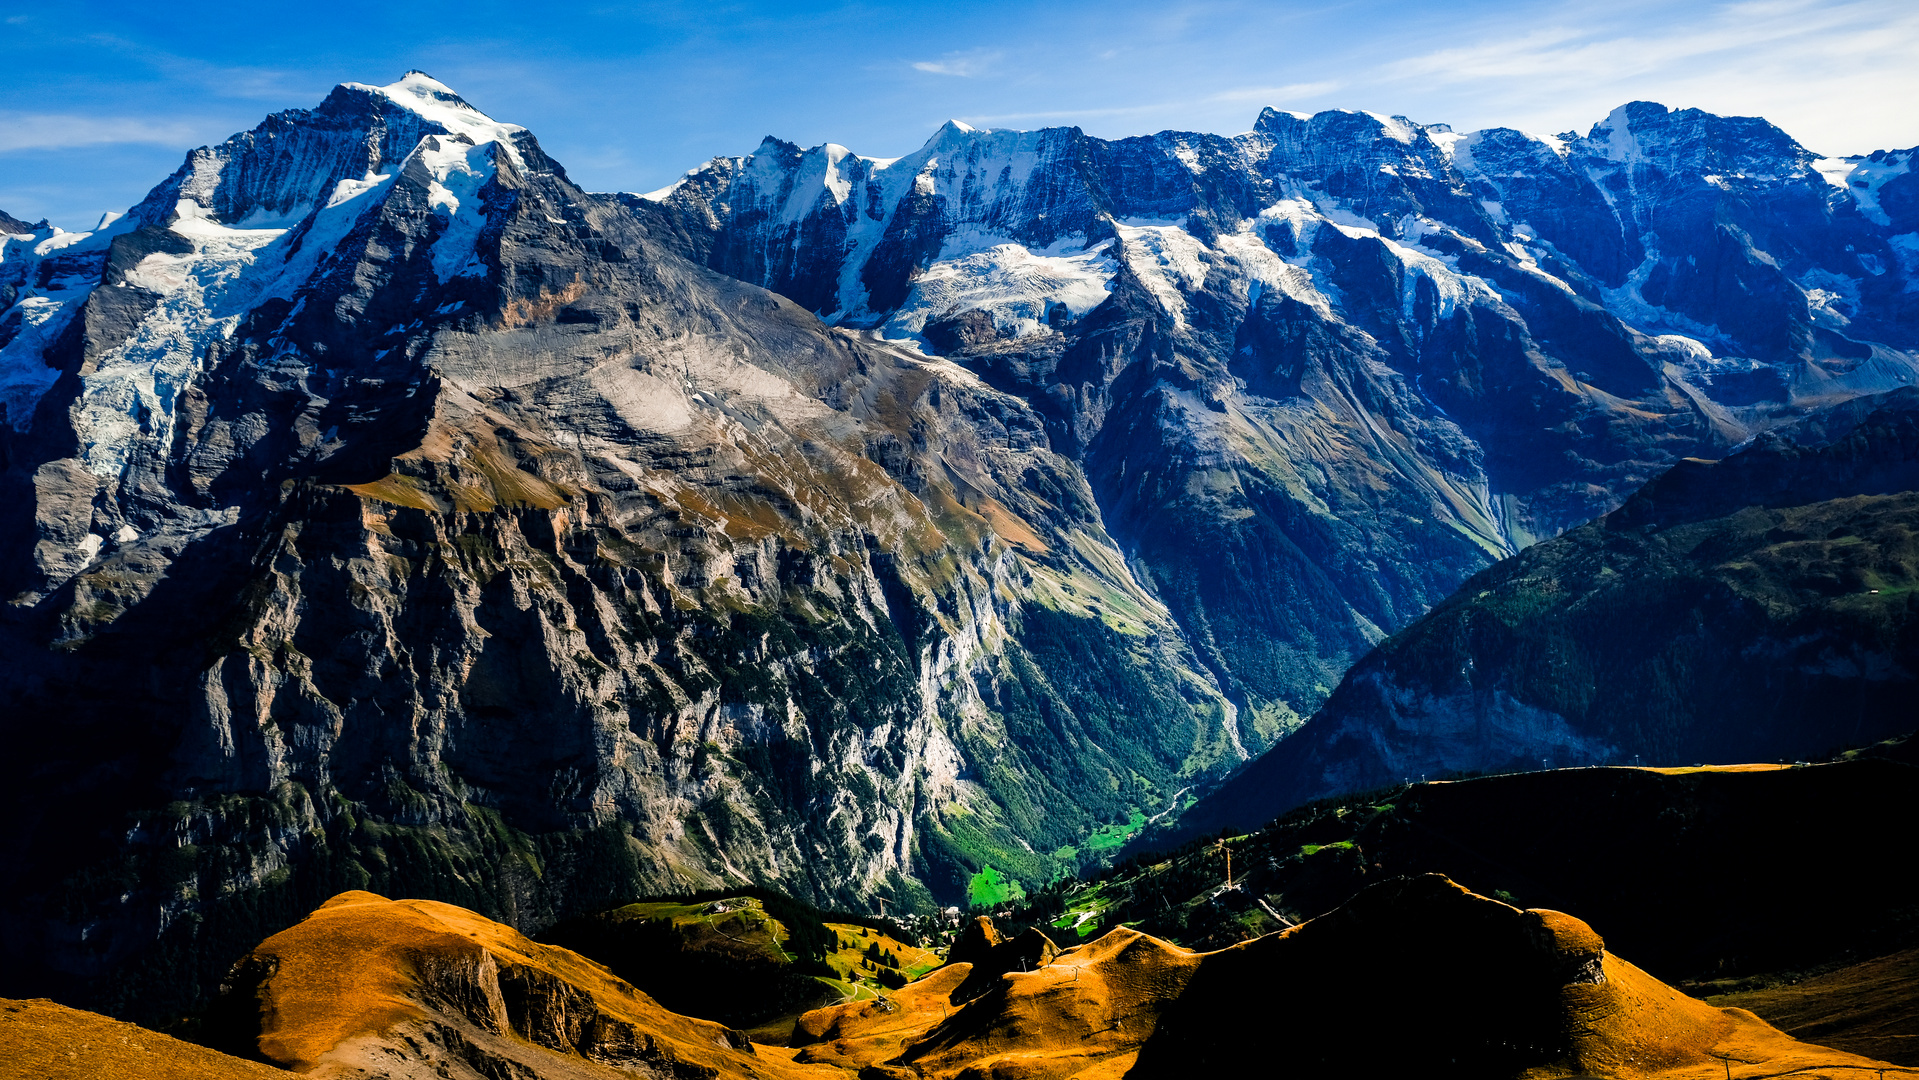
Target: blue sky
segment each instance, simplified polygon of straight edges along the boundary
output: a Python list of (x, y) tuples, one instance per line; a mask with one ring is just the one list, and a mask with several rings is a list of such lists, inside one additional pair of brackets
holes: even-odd
[(1077, 124), (1096, 135), (1119, 136), (1172, 128), (1232, 133), (1248, 129), (1260, 108), (1363, 108), (1466, 129), (1506, 125), (1539, 132), (1583, 131), (1617, 105), (1634, 98), (1768, 118), (1820, 153), (1845, 154), (1919, 143), (1919, 5), (1907, 0), (1760, 0), (1737, 3), (1412, 3), (1346, 2), (771, 3), (722, 0), (659, 3), (469, 2), (177, 4), (0, 0), (0, 210), (77, 229), (136, 201), (194, 146), (219, 141), (279, 109), (314, 106), (337, 81), (392, 82), (410, 67), (428, 71), (494, 117), (527, 125), (588, 189), (651, 190), (713, 155), (747, 153), (768, 133), (808, 145), (833, 140), (872, 157), (913, 150), (947, 117), (999, 128)]

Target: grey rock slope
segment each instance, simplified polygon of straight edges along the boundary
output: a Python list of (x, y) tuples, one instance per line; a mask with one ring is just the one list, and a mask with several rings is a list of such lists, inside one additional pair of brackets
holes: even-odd
[(949, 123), (916, 153), (890, 162), (770, 139), (746, 158), (715, 160), (664, 191), (627, 197), (695, 260), (778, 291), (840, 325), (869, 327), (951, 359), (1033, 406), (1057, 451), (1082, 465), (1109, 529), (1239, 709), (1245, 745), (1256, 751), (1309, 715), (1352, 661), (1491, 561), (1602, 513), (1681, 456), (1712, 456), (1810, 407), (1912, 383), (1919, 336), (1919, 246), (1910, 151), (1824, 161), (1766, 122), (1633, 102), (1583, 136), (1539, 137), (1504, 129), (1467, 133), (1364, 113), (1262, 113), (1253, 131), (1233, 138), (1172, 132), (1108, 142), (1074, 130), (980, 131)]
[(645, 892), (753, 881), (838, 905), (956, 898), (983, 864), (1033, 882), (1071, 867), (1073, 843), (1237, 762), (1230, 705), (1105, 531), (1092, 491), (1029, 405), (953, 364), (822, 323), (787, 300), (683, 260), (619, 201), (581, 192), (523, 129), (490, 120), (423, 75), (387, 87), (341, 86), (317, 110), (287, 112), (188, 161), (128, 215), (91, 234), (41, 232), (8, 242), (3, 267), (14, 290), (0, 386), (6, 412), (0, 545), (5, 639), (5, 931), (9, 985), (151, 1017), (190, 1006), (241, 952), (342, 887), (449, 899), (529, 927)]
[(48, 225), (45, 221), (35, 224), (30, 224), (0, 210), (0, 233), (16, 235), (32, 235), (36, 230), (47, 229)]

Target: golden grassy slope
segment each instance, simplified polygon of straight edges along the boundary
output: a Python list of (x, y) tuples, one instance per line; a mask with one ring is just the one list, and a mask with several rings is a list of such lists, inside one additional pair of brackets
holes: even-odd
[(1708, 997), (1713, 1005), (1747, 1009), (1795, 1037), (1910, 1066), (1919, 1066), (1919, 948), (1862, 962), (1800, 981)]
[(0, 1078), (7, 1080), (271, 1080), (287, 1078), (284, 1072), (90, 1012), (73, 1009), (45, 1000), (0, 1000)]
[[(1532, 1080), (1579, 1075), (1634, 1080), (1845, 1078), (1919, 1072), (1794, 1039), (1742, 1008), (1721, 1008), (1686, 996), (1612, 954), (1587, 924), (1557, 911), (1515, 909), (1431, 875), (1382, 883), (1319, 919), (1214, 953), (1195, 953), (1126, 928), (1041, 960), (1035, 970), (1007, 970), (984, 995), (966, 999), (961, 989), (985, 968), (956, 961), (888, 996), (811, 1011), (799, 1020), (795, 1051), (756, 1045), (720, 1025), (672, 1013), (590, 961), (454, 906), (347, 892), (255, 950), (240, 968), (263, 1055), (308, 1075), (467, 1080), (508, 1075), (554, 1080), (612, 1080), (634, 1076), (848, 1080), (1151, 1080), (1217, 1075), (1406, 1076)], [(0, 1077), (257, 1080), (285, 1073), (45, 1001), (0, 1006)], [(1835, 1007), (1871, 1011), (1872, 997), (1915, 979), (1910, 954), (1840, 980), (1867, 999)], [(980, 927), (987, 963), (1013, 944)], [(1897, 1027), (1910, 1011), (1877, 1017)]]
[(258, 1048), (264, 1056), (297, 1071), (348, 1074), (371, 1063), (391, 1069), (394, 1056), (416, 1063), (418, 1075), (434, 1075), (441, 1067), (475, 1069), (475, 1062), (515, 1061), (542, 1076), (616, 1076), (613, 1067), (710, 1071), (722, 1077), (802, 1077), (823, 1072), (791, 1065), (788, 1052), (753, 1045), (721, 1025), (672, 1013), (593, 962), (565, 949), (542, 945), (501, 924), (455, 906), (427, 901), (393, 901), (363, 891), (338, 895), (301, 923), (261, 943), (242, 968), (257, 973)]
[[(667, 921), (684, 934), (687, 948), (760, 957), (777, 962), (792, 962), (793, 956), (787, 949), (792, 935), (786, 926), (766, 913), (762, 902), (754, 897), (728, 898), (717, 905), (711, 902), (691, 903), (655, 902), (628, 904), (601, 916), (611, 921)], [(716, 906), (726, 909), (718, 912), (708, 910)]]
[(954, 963), (883, 1001), (853, 1003), (807, 1013), (799, 1026), (800, 1060), (868, 1070), (861, 1076), (1012, 1080), (1146, 1080), (1211, 1075), (1551, 1077), (1586, 1074), (1637, 1080), (1698, 1080), (1726, 1076), (1856, 1077), (1875, 1074), (1880, 1062), (1794, 1040), (1743, 1009), (1720, 1009), (1688, 997), (1605, 951), (1602, 938), (1576, 917), (1545, 910), (1525, 911), (1475, 895), (1435, 875), (1386, 883), (1321, 919), (1218, 952), (1197, 954), (1125, 928), (1064, 952), (1035, 971), (1006, 973), (992, 992), (957, 1008), (952, 1002), (972, 965)]

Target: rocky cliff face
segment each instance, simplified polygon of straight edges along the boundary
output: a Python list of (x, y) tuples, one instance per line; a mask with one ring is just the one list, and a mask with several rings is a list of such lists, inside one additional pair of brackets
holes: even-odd
[(1723, 461), (1683, 461), (1605, 517), (1501, 562), (1356, 664), (1322, 710), (1295, 735), (1189, 810), (1178, 824), (1181, 836), (1256, 824), (1312, 799), (1460, 771), (1628, 763), (1776, 761), (1807, 758), (1905, 733), (1914, 726), (1909, 701), (1919, 670), (1915, 638), (1915, 529), (1919, 529), (1919, 391), (1907, 390), (1847, 404), (1775, 433)]
[(1919, 331), (1908, 152), (1825, 161), (1767, 123), (1637, 102), (1617, 110), (1584, 136), (1539, 137), (1501, 128), (1468, 134), (1360, 112), (1263, 113), (1250, 133), (1230, 138), (1174, 132), (1107, 142), (1070, 129), (983, 132), (948, 123), (919, 152), (891, 161), (768, 140), (749, 157), (715, 160), (664, 191), (627, 197), (695, 260), (782, 293), (839, 325), (865, 327), (951, 359), (1034, 407), (1056, 449), (1082, 466), (1110, 530), (1250, 723), (1241, 735), (1256, 750), (1312, 712), (1352, 659), (1447, 594), (1479, 566), (1597, 515), (1683, 455), (1713, 456), (1809, 406), (1911, 383)]
[(878, 891), (908, 904), (959, 893), (983, 863), (1035, 881), (1072, 866), (1072, 844), (1238, 760), (1232, 708), (1105, 530), (1093, 493), (1030, 407), (952, 364), (823, 324), (785, 299), (687, 263), (619, 201), (581, 192), (522, 128), (496, 123), (417, 73), (390, 87), (342, 86), (317, 111), (282, 114), (220, 146), (200, 150), (133, 212), (93, 234), (40, 233), (8, 243), (4, 266), (16, 289), (0, 381), (6, 409), (4, 549), (9, 832), (0, 858), (24, 882), (7, 900), (8, 970), (22, 981), (149, 1014), (187, 1006), (256, 937), (342, 886), (444, 896), (531, 926), (645, 891), (753, 880), (845, 905)]

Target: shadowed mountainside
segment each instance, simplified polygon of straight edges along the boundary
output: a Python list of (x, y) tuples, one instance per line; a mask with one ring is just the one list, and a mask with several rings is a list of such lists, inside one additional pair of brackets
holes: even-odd
[(1300, 731), (1181, 816), (1172, 838), (1256, 825), (1312, 799), (1453, 771), (1616, 762), (1679, 763), (1808, 758), (1909, 730), (1919, 652), (1919, 394), (1909, 390), (1859, 402), (1772, 435), (1719, 462), (1684, 461), (1607, 516), (1497, 564), (1355, 665), (1323, 709)]
[[(1617, 946), (1662, 980), (1688, 985), (1849, 964), (1919, 944), (1919, 907), (1900, 874), (1884, 869), (1919, 823), (1919, 766), (1875, 755), (1821, 765), (1570, 769), (1397, 786), (1300, 807), (1263, 829), (1219, 842), (1198, 842), (1169, 857), (1142, 856), (1090, 882), (1040, 897), (1025, 916), (1080, 938), (1125, 923), (1193, 947), (1217, 949), (1329, 911), (1384, 876), (1440, 872), (1483, 894), (1584, 913)], [(1845, 888), (1833, 887), (1835, 868), (1843, 868)], [(1232, 888), (1224, 888), (1231, 854)]]

